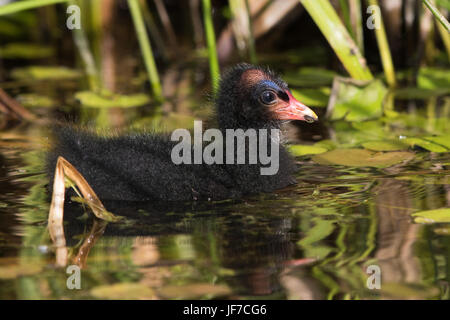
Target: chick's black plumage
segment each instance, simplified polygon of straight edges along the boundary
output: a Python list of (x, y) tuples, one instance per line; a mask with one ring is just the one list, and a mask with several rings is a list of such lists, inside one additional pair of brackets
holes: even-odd
[[(54, 130), (55, 140), (53, 150), (49, 153), (47, 163), (50, 179), (52, 179), (58, 156), (62, 156), (80, 172), (102, 200), (127, 200), (136, 201), (159, 200), (168, 201), (217, 200), (241, 197), (248, 194), (273, 191), (287, 186), (295, 182), (292, 176), (295, 171), (294, 162), (282, 145), (277, 145), (279, 149), (279, 171), (273, 175), (261, 175), (261, 164), (234, 164), (174, 164), (171, 158), (172, 149), (179, 142), (170, 140), (169, 135), (146, 133), (107, 137), (70, 126), (61, 126)], [(281, 123), (270, 108), (261, 102), (262, 91), (269, 97), (268, 90), (274, 91), (281, 104), (286, 99), (287, 85), (279, 78), (268, 70), (246, 64), (240, 64), (228, 71), (222, 78), (215, 103), (216, 113), (219, 130), (225, 134), (225, 129), (278, 129)]]

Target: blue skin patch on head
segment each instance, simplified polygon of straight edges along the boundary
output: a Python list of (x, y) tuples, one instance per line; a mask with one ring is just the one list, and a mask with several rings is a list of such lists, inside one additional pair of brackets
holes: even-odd
[(262, 85), (264, 85), (272, 89), (276, 92), (280, 99), (285, 100), (283, 101), (289, 102), (289, 97), (284, 90), (281, 89), (277, 84), (272, 81), (268, 80), (264, 80), (259, 83)]
[(273, 89), (278, 92), (279, 91), (281, 91), (281, 88), (272, 81), (268, 80), (264, 80), (260, 82), (262, 84)]

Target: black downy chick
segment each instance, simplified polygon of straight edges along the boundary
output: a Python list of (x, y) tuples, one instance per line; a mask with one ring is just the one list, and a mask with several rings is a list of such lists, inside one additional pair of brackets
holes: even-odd
[[(273, 191), (295, 183), (293, 176), (296, 170), (294, 161), (282, 145), (277, 143), (279, 154), (278, 171), (272, 175), (261, 175), (261, 168), (266, 166), (259, 161), (255, 164), (175, 164), (171, 159), (172, 150), (179, 142), (170, 140), (170, 136), (147, 133), (134, 134), (111, 137), (100, 136), (94, 133), (68, 126), (62, 126), (55, 130), (55, 146), (49, 154), (47, 164), (49, 175), (52, 180), (58, 156), (62, 156), (74, 166), (84, 177), (102, 201), (103, 200), (150, 201), (148, 200), (169, 201), (218, 200), (241, 197), (245, 195)], [(310, 122), (317, 120), (316, 114), (293, 97), (285, 82), (269, 70), (247, 64), (239, 64), (225, 73), (221, 80), (215, 104), (218, 128), (224, 135), (224, 156), (227, 150), (226, 129), (258, 130), (267, 129), (269, 137), (265, 142), (270, 153), (271, 129), (279, 129), (283, 122), (291, 120), (302, 120)], [(237, 158), (237, 148), (235, 144), (233, 158)]]

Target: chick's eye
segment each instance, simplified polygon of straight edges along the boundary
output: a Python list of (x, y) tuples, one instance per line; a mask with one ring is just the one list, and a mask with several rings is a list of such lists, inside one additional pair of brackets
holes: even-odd
[(269, 105), (275, 103), (277, 98), (276, 97), (275, 93), (271, 91), (264, 91), (261, 96), (260, 98), (263, 103), (267, 105)]

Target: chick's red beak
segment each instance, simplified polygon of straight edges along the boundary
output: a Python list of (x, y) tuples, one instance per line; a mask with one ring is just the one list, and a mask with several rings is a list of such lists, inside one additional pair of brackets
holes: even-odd
[(274, 111), (277, 116), (277, 119), (282, 120), (301, 120), (306, 122), (311, 123), (318, 120), (318, 116), (309, 108), (294, 98), (289, 90), (285, 91), (289, 98), (288, 102), (282, 100), (274, 107)]

